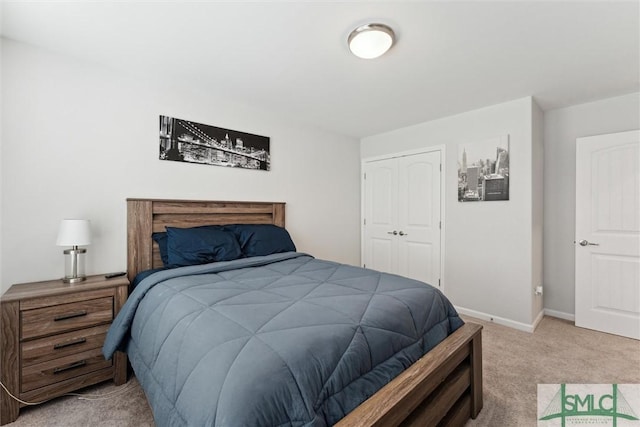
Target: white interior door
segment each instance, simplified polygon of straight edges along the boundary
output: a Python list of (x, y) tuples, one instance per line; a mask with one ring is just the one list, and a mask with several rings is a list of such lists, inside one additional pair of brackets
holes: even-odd
[(441, 262), (440, 214), (441, 210), (441, 151), (436, 151), (367, 162), (363, 166), (364, 178), (363, 229), (363, 262), (367, 268), (398, 274), (426, 282), (435, 286), (440, 286)]
[(398, 192), (397, 159), (386, 159), (378, 161), (366, 163), (364, 168), (365, 178), (364, 184), (365, 188), (364, 195), (365, 201), (364, 205), (365, 211), (364, 242), (363, 247), (364, 251), (363, 258), (366, 267), (384, 272), (397, 273), (397, 216)]
[(440, 191), (441, 187), (440, 176), (440, 152), (436, 151), (398, 158), (399, 191), (398, 212), (398, 226), (399, 230), (398, 243), (398, 274), (426, 282), (435, 286), (439, 286), (440, 272)]
[(579, 138), (576, 145), (576, 271), (575, 324), (579, 326), (633, 338), (640, 339), (640, 130), (607, 135)]

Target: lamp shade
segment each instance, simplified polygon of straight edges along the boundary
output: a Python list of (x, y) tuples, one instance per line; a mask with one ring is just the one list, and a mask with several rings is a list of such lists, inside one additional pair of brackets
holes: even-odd
[(59, 246), (77, 246), (88, 245), (91, 243), (90, 228), (90, 220), (70, 219), (65, 219), (60, 222), (58, 235), (56, 244)]
[(381, 56), (391, 48), (395, 41), (395, 35), (392, 29), (386, 25), (377, 23), (373, 23), (361, 26), (352, 31), (348, 38), (348, 44), (352, 53), (357, 56), (364, 59), (372, 59)]

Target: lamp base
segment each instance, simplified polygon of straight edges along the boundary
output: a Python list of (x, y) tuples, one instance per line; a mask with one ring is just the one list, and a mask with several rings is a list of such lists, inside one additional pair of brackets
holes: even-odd
[(86, 276), (80, 276), (78, 277), (66, 277), (62, 279), (63, 282), (72, 284), (74, 283), (78, 283), (86, 280)]
[(84, 256), (86, 253), (86, 249), (73, 246), (73, 248), (64, 250), (65, 258), (65, 273), (63, 279), (62, 279), (64, 283), (77, 283), (86, 280), (84, 265)]

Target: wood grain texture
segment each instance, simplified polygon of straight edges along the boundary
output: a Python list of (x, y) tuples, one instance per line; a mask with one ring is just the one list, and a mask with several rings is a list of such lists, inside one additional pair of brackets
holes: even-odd
[(91, 328), (84, 329), (24, 342), (21, 344), (22, 356), (22, 364), (24, 367), (73, 354), (96, 348), (101, 348), (110, 325), (107, 324)]
[(112, 298), (113, 292), (112, 287), (108, 288), (100, 289), (94, 291), (80, 292), (83, 288), (76, 289), (74, 292), (60, 295), (53, 295), (42, 297), (27, 299), (20, 300), (20, 310), (23, 311), (49, 307), (53, 306), (96, 299), (107, 298)]
[(471, 387), (471, 417), (475, 419), (483, 407), (483, 389), (482, 366), (482, 335), (478, 334), (472, 341), (471, 346), (471, 362), (472, 366)]
[[(64, 283), (61, 279), (37, 282), (17, 284), (12, 286), (4, 293), (0, 299), (2, 301), (20, 301), (22, 310), (36, 308), (86, 299), (95, 298), (112, 294), (111, 289), (116, 286), (128, 285), (127, 277), (121, 277), (105, 280), (104, 275), (95, 275), (87, 277), (85, 281), (74, 284)], [(92, 293), (90, 298), (80, 294), (81, 292)]]
[(453, 407), (445, 417), (438, 425), (438, 427), (463, 427), (466, 423), (469, 418), (470, 409), (471, 405), (471, 397), (467, 392), (457, 401)]
[[(432, 392), (437, 389), (458, 366), (465, 363), (469, 363), (471, 352), (471, 341), (481, 333), (482, 326), (476, 324), (468, 323), (457, 330), (410, 367), (336, 424), (339, 427), (352, 427), (373, 426), (386, 427), (400, 425), (423, 402), (428, 400)], [(440, 412), (441, 408), (431, 406), (432, 410)], [(447, 383), (447, 388), (454, 385)], [(473, 370), (479, 367), (470, 366)]]
[(222, 202), (191, 202), (187, 205), (181, 202), (175, 202), (169, 203), (157, 202), (154, 207), (154, 214), (173, 214), (171, 215), (181, 214), (245, 214), (249, 211), (255, 213), (263, 213), (270, 214), (272, 210), (271, 204), (228, 203)]
[[(0, 364), (0, 380), (11, 393), (15, 395), (19, 393), (20, 380), (19, 341), (19, 301), (2, 301), (0, 304), (0, 334), (1, 353)], [(4, 390), (0, 388), (0, 426), (15, 421), (19, 413), (19, 406), (18, 402), (12, 399)]]
[(95, 348), (86, 351), (28, 366), (22, 368), (21, 383), (21, 393), (26, 392), (84, 374), (112, 366), (112, 361), (104, 359), (100, 348)]
[(285, 205), (283, 204), (273, 204), (273, 224), (284, 228), (285, 226)]
[(31, 310), (21, 311), (22, 340), (55, 334), (111, 322), (113, 318), (113, 296), (101, 298), (75, 302), (68, 304), (63, 304)]
[[(122, 385), (126, 383), (127, 379), (127, 356), (125, 352), (116, 351), (113, 357), (114, 375), (114, 381), (115, 385)], [(114, 317), (119, 313), (126, 301), (128, 296), (128, 287), (117, 287), (114, 300)]]
[(133, 281), (137, 272), (149, 269), (152, 261), (152, 241), (151, 236), (153, 231), (152, 222), (153, 217), (152, 210), (153, 201), (145, 200), (127, 200), (127, 271), (129, 281)]
[(463, 363), (456, 368), (436, 390), (409, 415), (406, 419), (401, 422), (401, 426), (435, 426), (445, 417), (455, 403), (465, 391), (468, 391), (470, 383), (470, 375), (471, 369), (469, 363)]
[(46, 386), (35, 389), (21, 394), (21, 399), (30, 402), (39, 402), (63, 395), (67, 393), (75, 391), (85, 387), (109, 380), (113, 378), (113, 367), (107, 368), (71, 378)]
[(273, 217), (271, 213), (229, 214), (221, 214), (217, 215), (209, 214), (202, 214), (194, 215), (188, 214), (166, 215), (154, 215), (153, 226), (153, 232), (165, 232), (167, 227), (188, 228), (203, 225), (224, 225), (241, 223), (248, 224), (258, 224), (271, 223)]

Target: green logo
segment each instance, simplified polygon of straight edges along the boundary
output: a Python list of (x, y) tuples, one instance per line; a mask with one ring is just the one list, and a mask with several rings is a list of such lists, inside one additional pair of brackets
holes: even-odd
[[(571, 385), (572, 391), (567, 392), (567, 384), (560, 384), (559, 388), (542, 413), (538, 421), (546, 421), (559, 419), (562, 427), (566, 426), (567, 420), (570, 420), (572, 425), (595, 425), (610, 425), (617, 427), (619, 420), (639, 421), (638, 417), (625, 397), (619, 389), (617, 384), (607, 385)], [(538, 391), (538, 404), (540, 408), (541, 389), (539, 384)], [(638, 385), (633, 385), (636, 396)], [(538, 425), (547, 425), (539, 422)]]

